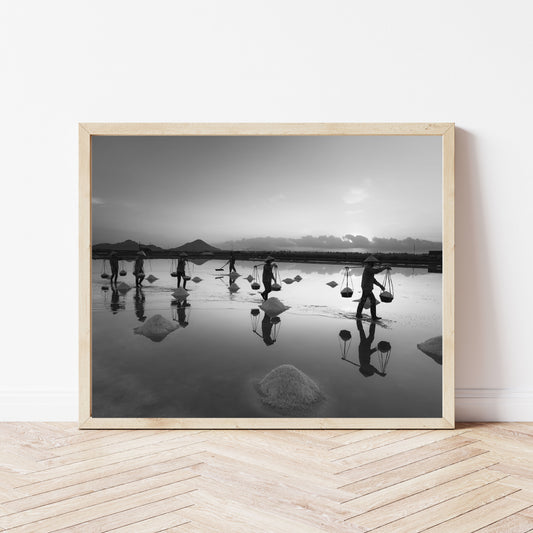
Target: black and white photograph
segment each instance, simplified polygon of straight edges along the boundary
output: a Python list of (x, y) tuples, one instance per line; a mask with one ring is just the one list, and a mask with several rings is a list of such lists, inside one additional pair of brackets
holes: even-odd
[(443, 412), (442, 334), (443, 304), (443, 169), (442, 138), (438, 135), (230, 135), (134, 136), (106, 135), (92, 137), (91, 155), (92, 313), (91, 394), (93, 418), (440, 418)]

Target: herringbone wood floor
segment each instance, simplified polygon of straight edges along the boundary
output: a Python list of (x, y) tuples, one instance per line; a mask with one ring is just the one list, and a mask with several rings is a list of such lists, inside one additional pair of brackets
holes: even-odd
[(264, 431), (162, 430), (79, 431), (72, 423), (4, 423), (0, 425), (0, 530), (23, 532), (79, 531), (86, 532), (156, 532), (160, 531), (253, 532), (373, 531), (380, 532), (523, 532), (533, 530), (533, 424), (462, 424), (455, 430)]

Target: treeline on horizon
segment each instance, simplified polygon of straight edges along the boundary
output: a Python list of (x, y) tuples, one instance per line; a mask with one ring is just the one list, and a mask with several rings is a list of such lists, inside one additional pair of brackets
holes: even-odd
[[(399, 265), (442, 266), (442, 250), (437, 250), (419, 254), (404, 252), (355, 252), (333, 251), (304, 251), (282, 250), (266, 250), (262, 251), (252, 250), (239, 250), (235, 251), (229, 250), (203, 251), (205, 252), (181, 250), (154, 250), (142, 247), (148, 258), (157, 259), (172, 259), (176, 258), (185, 251), (190, 259), (218, 259), (227, 260), (233, 252), (237, 261), (242, 260), (262, 261), (269, 255), (274, 256), (276, 261), (287, 262), (362, 263), (366, 257), (373, 254), (380, 262)], [(108, 259), (111, 249), (93, 249), (92, 254), (93, 259)], [(116, 253), (119, 257), (126, 260), (135, 258), (137, 251), (116, 249)]]

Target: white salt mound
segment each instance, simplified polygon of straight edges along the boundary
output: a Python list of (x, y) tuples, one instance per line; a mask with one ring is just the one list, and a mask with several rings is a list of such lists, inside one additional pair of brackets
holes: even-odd
[(168, 320), (161, 315), (157, 314), (147, 320), (140, 326), (134, 328), (135, 334), (140, 334), (145, 336), (155, 342), (160, 342), (171, 332), (179, 328), (178, 324), (175, 323)]
[(280, 366), (269, 372), (257, 386), (258, 391), (261, 396), (261, 400), (266, 404), (280, 411), (288, 412), (293, 411), (302, 411), (307, 409), (317, 402), (323, 399), (323, 396), (318, 385), (307, 375), (292, 365), (285, 364)]
[(181, 287), (180, 287), (173, 291), (172, 296), (177, 300), (182, 300), (188, 297), (190, 293)]
[(240, 288), (236, 283), (231, 283), (229, 287), (229, 291), (233, 293), (233, 292), (237, 292)]
[(124, 282), (120, 282), (122, 283), (118, 284), (117, 289), (120, 292), (126, 292), (130, 290), (131, 288), (132, 287), (128, 284)]
[(294, 281), (294, 279), (290, 278), (287, 278), (283, 279), (283, 282), (287, 284), (292, 284)]
[(327, 283), (327, 285), (333, 288), (337, 286), (339, 284), (334, 281), (331, 281)]
[(274, 297), (270, 297), (269, 299), (264, 302), (259, 306), (267, 315), (271, 317), (276, 316), (280, 314), (290, 308), (289, 306), (285, 306), (280, 300)]
[(155, 277), (155, 276), (151, 274), (146, 278), (148, 282), (152, 283), (160, 278)]
[(198, 283), (202, 281), (202, 278), (201, 278), (197, 276), (196, 275), (193, 279), (192, 277), (192, 281), (196, 283)]
[(418, 349), (435, 360), (438, 364), (442, 364), (442, 336), (438, 336), (429, 339), (424, 342), (417, 345)]

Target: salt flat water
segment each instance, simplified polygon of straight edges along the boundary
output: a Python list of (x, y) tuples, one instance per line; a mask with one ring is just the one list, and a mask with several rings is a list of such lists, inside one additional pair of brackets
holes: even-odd
[[(298, 416), (329, 417), (440, 417), (442, 413), (442, 366), (416, 348), (418, 343), (442, 334), (442, 275), (417, 268), (392, 268), (395, 291), (394, 302), (378, 304), (378, 315), (384, 319), (373, 326), (369, 320), (355, 321), (355, 315), (360, 289), (361, 268), (351, 268), (354, 291), (353, 298), (345, 299), (340, 296), (343, 265), (278, 262), (281, 280), (301, 275), (302, 281), (290, 284), (282, 283), (282, 291), (270, 293), (291, 308), (273, 320), (258, 308), (263, 301), (258, 291), (253, 291), (245, 277), (252, 273), (254, 262), (237, 262), (239, 292), (230, 293), (227, 266), (224, 272), (215, 271), (225, 263), (219, 260), (209, 260), (200, 265), (190, 264), (190, 276), (202, 278), (200, 282), (187, 281), (190, 297), (178, 307), (170, 293), (176, 288), (176, 279), (170, 276), (170, 259), (145, 260), (145, 272), (159, 278), (151, 284), (145, 279), (142, 289), (136, 290), (131, 263), (124, 262), (128, 274), (118, 280), (133, 287), (125, 292), (112, 290), (108, 280), (101, 278), (102, 260), (92, 260), (92, 417), (270, 417), (289, 416), (263, 404), (255, 388), (257, 382), (279, 365), (290, 364), (302, 371), (319, 385), (325, 400)], [(156, 314), (160, 314), (179, 327), (159, 342), (135, 333), (134, 329)], [(390, 343), (390, 350), (373, 352), (361, 370), (359, 346), (369, 340), (373, 350), (381, 340)], [(334, 289), (325, 284), (331, 280), (340, 284)], [(384, 273), (375, 276), (381, 283)]]

